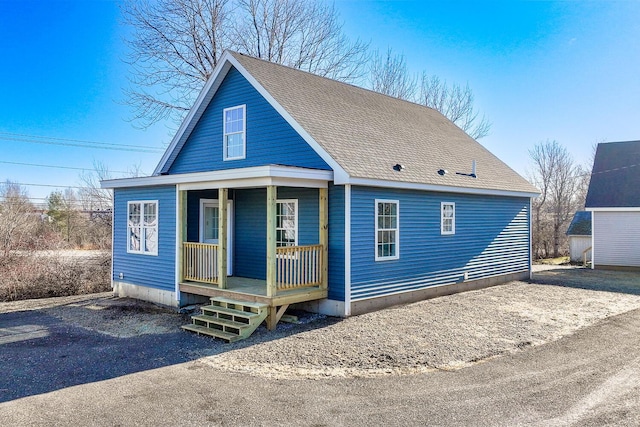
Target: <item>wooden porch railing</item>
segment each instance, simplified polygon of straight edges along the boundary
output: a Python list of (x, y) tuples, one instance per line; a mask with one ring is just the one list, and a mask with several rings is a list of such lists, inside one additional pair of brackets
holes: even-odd
[(278, 247), (276, 250), (276, 281), (278, 290), (282, 290), (321, 285), (322, 279), (322, 260), (323, 245), (308, 245), (305, 246)]
[(195, 281), (212, 284), (218, 284), (218, 255), (217, 257), (218, 248), (218, 244), (197, 243), (183, 242), (183, 280)]

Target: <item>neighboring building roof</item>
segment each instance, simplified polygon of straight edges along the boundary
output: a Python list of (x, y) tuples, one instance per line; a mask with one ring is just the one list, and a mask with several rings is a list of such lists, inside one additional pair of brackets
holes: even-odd
[(585, 211), (579, 211), (575, 213), (575, 214), (568, 228), (566, 233), (567, 235), (582, 236), (591, 236), (591, 212)]
[[(221, 60), (231, 64), (268, 100), (336, 171), (335, 182), (368, 185), (384, 182), (406, 183), (408, 188), (420, 188), (415, 185), (506, 191), (533, 195), (538, 193), (536, 188), (436, 110), (291, 68), (232, 52), (227, 51)], [(189, 115), (156, 170), (156, 174), (167, 173), (176, 153), (184, 144), (192, 127), (185, 123), (191, 120), (197, 121), (213, 95), (220, 83), (219, 75), (226, 74), (225, 64), (220, 64), (196, 102), (194, 113)], [(476, 178), (469, 176), (476, 161)], [(398, 164), (404, 167), (400, 172), (393, 168)], [(438, 170), (446, 170), (447, 174), (439, 175)]]
[(615, 207), (640, 207), (640, 141), (602, 143), (598, 144), (586, 201), (586, 208)]

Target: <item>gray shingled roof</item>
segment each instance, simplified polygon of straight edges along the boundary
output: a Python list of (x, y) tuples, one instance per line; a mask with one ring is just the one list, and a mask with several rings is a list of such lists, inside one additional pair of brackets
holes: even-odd
[(602, 143), (598, 144), (585, 206), (589, 208), (604, 207), (640, 207), (640, 141)]
[(566, 234), (570, 235), (591, 236), (591, 212), (583, 211), (579, 211), (575, 213), (575, 214), (567, 230)]
[[(536, 188), (436, 110), (322, 77), (233, 52), (233, 56), (351, 177), (425, 184), (538, 193)], [(471, 173), (473, 159), (477, 162), (477, 179), (455, 173)], [(397, 163), (406, 167), (398, 173), (393, 168)], [(443, 176), (437, 173), (441, 168), (449, 172)]]

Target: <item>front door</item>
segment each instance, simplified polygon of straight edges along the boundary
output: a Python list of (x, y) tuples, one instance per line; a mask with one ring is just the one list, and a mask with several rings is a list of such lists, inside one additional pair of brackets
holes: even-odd
[[(203, 243), (219, 244), (219, 229), (218, 225), (219, 211), (219, 202), (215, 199), (200, 199), (200, 236), (199, 241)], [(233, 266), (232, 262), (233, 258), (233, 202), (229, 199), (227, 209), (227, 273), (229, 276), (233, 275)]]

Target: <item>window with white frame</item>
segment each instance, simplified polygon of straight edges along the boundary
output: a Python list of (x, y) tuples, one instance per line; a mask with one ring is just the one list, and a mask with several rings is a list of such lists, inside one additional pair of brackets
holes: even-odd
[(395, 200), (376, 200), (376, 244), (375, 261), (399, 259), (399, 201)]
[(441, 202), (441, 234), (446, 235), (450, 235), (455, 234), (455, 203), (451, 202)]
[(127, 231), (128, 235), (127, 246), (127, 252), (151, 255), (157, 255), (158, 251), (158, 201), (130, 201), (128, 204), (128, 214)]
[(223, 109), (223, 131), (224, 135), (223, 148), (223, 160), (229, 160), (244, 159), (246, 155), (246, 140), (245, 136), (246, 120), (246, 105)]
[(298, 239), (298, 199), (289, 199), (287, 200), (277, 200), (276, 205), (276, 247), (296, 246)]

